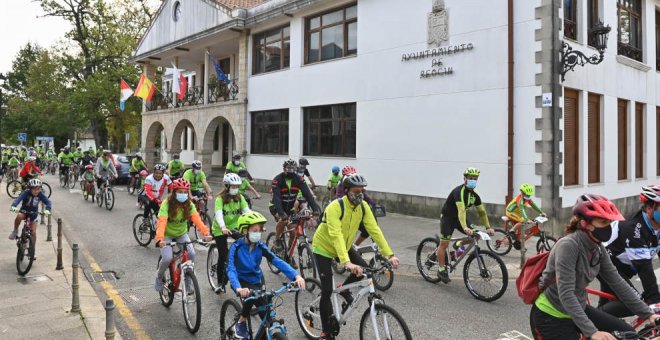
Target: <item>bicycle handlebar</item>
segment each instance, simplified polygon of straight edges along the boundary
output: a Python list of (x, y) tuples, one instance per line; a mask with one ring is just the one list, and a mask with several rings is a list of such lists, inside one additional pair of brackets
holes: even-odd
[(300, 290), (295, 282), (283, 283), (282, 287), (281, 287), (276, 290), (250, 290), (251, 296), (243, 299), (244, 303), (245, 302), (258, 299), (265, 297), (276, 296), (283, 294), (286, 290), (286, 292), (295, 292)]

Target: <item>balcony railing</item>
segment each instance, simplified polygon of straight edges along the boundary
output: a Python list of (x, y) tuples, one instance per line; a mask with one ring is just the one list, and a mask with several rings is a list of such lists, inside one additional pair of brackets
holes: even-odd
[[(147, 111), (152, 111), (189, 106), (204, 105), (204, 86), (196, 86), (188, 88), (183, 100), (174, 101), (174, 94), (169, 91), (165, 93), (156, 92), (153, 96), (151, 102), (147, 102), (146, 107)], [(213, 83), (209, 84), (208, 89), (208, 104), (236, 100), (239, 92), (238, 84), (238, 79), (234, 79), (229, 86), (225, 82)]]

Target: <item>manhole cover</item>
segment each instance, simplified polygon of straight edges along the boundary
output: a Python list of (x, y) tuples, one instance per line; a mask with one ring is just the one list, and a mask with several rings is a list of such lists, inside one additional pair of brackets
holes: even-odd
[(84, 276), (89, 282), (94, 283), (106, 281), (116, 281), (119, 277), (116, 272), (112, 271), (93, 271), (89, 269), (83, 269)]
[(21, 277), (17, 278), (17, 281), (23, 284), (30, 284), (40, 282), (52, 281), (52, 279), (48, 276), (44, 274), (40, 275)]

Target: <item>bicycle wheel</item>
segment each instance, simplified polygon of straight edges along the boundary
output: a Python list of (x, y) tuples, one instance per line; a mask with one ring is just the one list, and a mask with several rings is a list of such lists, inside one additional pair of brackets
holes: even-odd
[[(411, 340), (412, 337), (407, 325), (399, 313), (390, 306), (380, 303), (375, 303), (373, 307), (376, 315), (372, 319), (371, 312), (371, 307), (367, 308), (363, 314), (360, 323), (360, 340), (373, 339), (406, 339)], [(373, 320), (375, 317), (375, 324), (373, 324)]]
[(501, 256), (503, 256), (509, 253), (512, 247), (513, 241), (509, 235), (505, 231), (501, 229), (494, 229), (494, 234), (489, 241), (486, 241), (487, 247), (493, 252)]
[(70, 189), (74, 189), (76, 184), (76, 180), (75, 171), (71, 170), (70, 169), (69, 174), (68, 185)]
[(489, 251), (483, 250), (479, 250), (479, 259), (475, 256), (476, 252), (472, 252), (468, 257), (463, 268), (463, 278), (467, 289), (476, 299), (488, 302), (494, 301), (498, 299), (503, 295), (507, 288), (508, 282), (508, 272), (504, 263), (499, 256)]
[(183, 312), (187, 328), (190, 333), (194, 334), (199, 330), (202, 313), (201, 296), (198, 283), (195, 275), (192, 269), (190, 268), (185, 270), (182, 277), (182, 284), (186, 284), (188, 285), (185, 290), (186, 294), (183, 294), (182, 301)]
[(103, 206), (104, 194), (103, 196), (103, 191), (102, 189), (97, 192), (96, 199), (98, 207), (102, 207)]
[(220, 336), (221, 340), (230, 340), (234, 339), (234, 325), (239, 321), (240, 313), (242, 308), (240, 304), (233, 299), (227, 299), (222, 305), (220, 313)]
[[(276, 236), (275, 232), (271, 232), (267, 237), (266, 242), (267, 247), (276, 255), (282, 259), (282, 260), (287, 261), (285, 257), (286, 253), (284, 249), (281, 248), (276, 246), (275, 242), (276, 238)], [(269, 269), (275, 274), (281, 273), (280, 272), (280, 270), (270, 262), (267, 262), (268, 264)]]
[(20, 181), (16, 180), (12, 180), (7, 183), (6, 191), (9, 196), (10, 197), (14, 199), (18, 197), (22, 191), (22, 187)]
[(300, 290), (295, 293), (295, 308), (296, 318), (303, 332), (307, 338), (314, 340), (320, 339), (322, 329), (319, 304), (321, 296), (321, 285), (319, 280), (312, 278), (306, 278), (305, 290)]
[(217, 246), (215, 244), (211, 244), (208, 250), (207, 255), (207, 277), (212, 290), (216, 291), (215, 290), (218, 286), (218, 260), (219, 254)]
[(376, 260), (376, 256), (370, 260), (369, 265), (370, 268), (378, 270), (373, 276), (373, 283), (375, 288), (381, 291), (385, 291), (389, 289), (392, 285), (394, 280), (394, 274), (392, 268), (386, 264), (387, 260), (383, 259)]
[(440, 281), (440, 279), (437, 274), (438, 262), (436, 254), (436, 250), (439, 244), (438, 238), (429, 237), (422, 240), (417, 248), (416, 257), (416, 261), (418, 269), (421, 275), (429, 282), (436, 283)]
[(63, 189), (64, 188), (67, 186), (66, 180), (67, 182), (68, 177), (61, 172), (60, 173), (59, 177), (60, 185)]
[(42, 191), (49, 199), (50, 197), (52, 192), (51, 188), (49, 184), (45, 182), (42, 182)]
[(550, 251), (552, 247), (556, 244), (557, 240), (553, 237), (545, 235), (544, 236), (539, 238), (536, 245), (537, 254), (541, 252), (542, 251)]
[[(162, 292), (160, 292), (159, 296), (162, 304), (167, 307), (171, 306), (173, 302), (174, 295), (175, 291), (175, 287), (173, 287), (173, 283), (170, 268), (168, 268), (163, 275), (163, 288)], [(159, 256), (157, 268), (160, 266), (160, 262), (163, 257)]]
[(143, 214), (137, 214), (134, 218), (132, 226), (134, 236), (138, 244), (145, 247), (149, 245), (152, 239), (151, 234), (151, 220), (144, 218)]
[(340, 275), (345, 273), (346, 271), (346, 270), (345, 266), (339, 266), (337, 262), (333, 259), (332, 264), (332, 268), (335, 273), (340, 274)]
[(299, 267), (298, 269), (302, 277), (305, 278), (309, 277), (313, 278), (317, 278), (317, 273), (315, 261), (313, 257), (311, 246), (305, 242), (298, 245), (298, 251), (299, 255), (298, 262)]
[(31, 237), (21, 237), (21, 242), (18, 242), (18, 247), (16, 261), (16, 266), (18, 274), (22, 276), (26, 275), (30, 270), (34, 260), (29, 254), (32, 241)]
[(106, 209), (110, 211), (113, 209), (115, 200), (114, 198), (114, 194), (112, 189), (108, 188), (105, 196), (105, 205)]

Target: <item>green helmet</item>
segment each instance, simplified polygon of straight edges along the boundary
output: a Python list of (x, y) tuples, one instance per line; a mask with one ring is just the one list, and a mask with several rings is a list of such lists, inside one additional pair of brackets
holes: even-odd
[(240, 216), (238, 220), (239, 232), (243, 233), (244, 229), (249, 227), (255, 224), (264, 224), (268, 221), (263, 215), (258, 212), (254, 211), (249, 212), (244, 214)]
[(522, 183), (520, 186), (520, 190), (523, 195), (528, 196), (533, 196), (535, 191), (534, 188), (531, 184), (527, 183)]
[(474, 176), (478, 177), (480, 174), (480, 170), (476, 168), (472, 167), (467, 167), (464, 172), (464, 176)]

